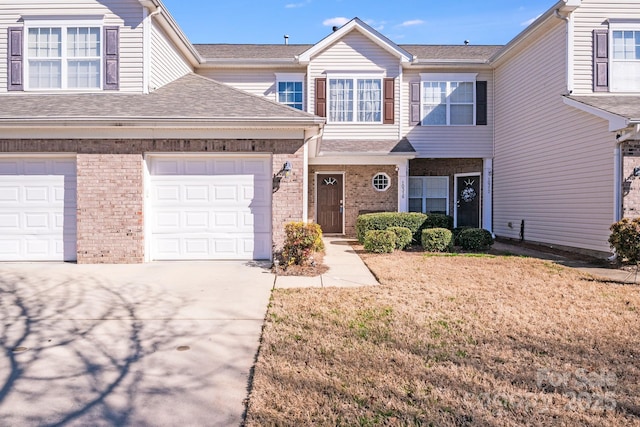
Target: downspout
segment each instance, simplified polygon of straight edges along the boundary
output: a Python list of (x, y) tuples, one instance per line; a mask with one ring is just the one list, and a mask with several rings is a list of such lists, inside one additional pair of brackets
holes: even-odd
[(161, 7), (157, 7), (152, 13), (148, 13), (148, 9), (143, 6), (144, 30), (143, 28), (144, 60), (143, 85), (143, 94), (149, 94), (151, 67), (151, 33), (152, 17), (159, 15), (163, 11)]
[(560, 19), (565, 21), (567, 25), (566, 36), (567, 57), (566, 58), (566, 71), (567, 93), (570, 94), (573, 92), (574, 86), (574, 45), (573, 41), (574, 33), (574, 27), (572, 18), (572, 14), (562, 15), (559, 9), (556, 9), (554, 14), (556, 18)]
[(302, 220), (305, 224), (308, 222), (309, 212), (308, 213), (309, 190), (309, 181), (308, 177), (309, 173), (309, 146), (310, 142), (314, 140), (319, 139), (323, 136), (324, 126), (322, 126), (319, 131), (314, 135), (305, 139), (304, 143), (303, 154), (304, 158), (303, 163), (303, 192), (302, 196), (303, 206), (303, 216)]

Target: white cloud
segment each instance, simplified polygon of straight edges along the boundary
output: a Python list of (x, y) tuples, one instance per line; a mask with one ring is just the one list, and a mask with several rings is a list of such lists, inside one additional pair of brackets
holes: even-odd
[(364, 21), (364, 22), (373, 28), (378, 31), (382, 31), (385, 27), (386, 23), (386, 21), (378, 21), (380, 22), (370, 19), (368, 19)]
[(290, 3), (285, 5), (285, 8), (300, 8), (305, 6), (311, 3), (311, 0), (307, 0), (307, 1), (296, 3)]
[(535, 17), (521, 23), (520, 25), (524, 27), (526, 27), (530, 25), (540, 17), (542, 15), (539, 15)]
[(423, 20), (417, 19), (413, 19), (415, 20), (411, 20), (405, 21), (398, 26), (402, 27), (407, 27), (421, 25), (425, 23)]
[(333, 17), (335, 18), (331, 18), (324, 20), (322, 24), (325, 26), (341, 26), (349, 22), (349, 19), (344, 17)]

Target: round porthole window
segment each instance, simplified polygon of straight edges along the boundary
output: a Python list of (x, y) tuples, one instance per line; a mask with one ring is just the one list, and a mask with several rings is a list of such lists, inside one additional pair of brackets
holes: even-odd
[(378, 191), (386, 191), (390, 186), (391, 181), (389, 176), (385, 173), (378, 173), (373, 177), (372, 181), (373, 187)]

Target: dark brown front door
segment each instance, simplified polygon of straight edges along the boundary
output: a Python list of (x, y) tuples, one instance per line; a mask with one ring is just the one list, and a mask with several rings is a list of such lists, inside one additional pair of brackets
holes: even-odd
[(456, 226), (459, 227), (463, 226), (480, 227), (480, 194), (481, 189), (480, 184), (480, 175), (472, 175), (468, 176), (456, 176)]
[(340, 174), (319, 174), (317, 178), (317, 223), (321, 226), (323, 233), (343, 233), (343, 176)]

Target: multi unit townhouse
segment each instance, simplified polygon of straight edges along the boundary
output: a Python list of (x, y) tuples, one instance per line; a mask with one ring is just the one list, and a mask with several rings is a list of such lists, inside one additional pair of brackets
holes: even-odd
[(0, 260), (56, 260), (115, 263), (194, 259), (269, 259), (282, 244), (284, 224), (289, 221), (315, 221), (328, 233), (352, 235), (358, 214), (375, 211), (412, 211), (450, 214), (456, 224), (487, 228), (499, 236), (603, 254), (608, 253), (608, 227), (614, 221), (639, 209), (640, 144), (636, 143), (640, 129), (640, 4), (632, 0), (560, 0), (506, 46), (475, 46), (397, 45), (356, 17), (315, 44), (239, 45), (191, 44), (159, 0), (43, 0), (20, 3), (0, 1)]

